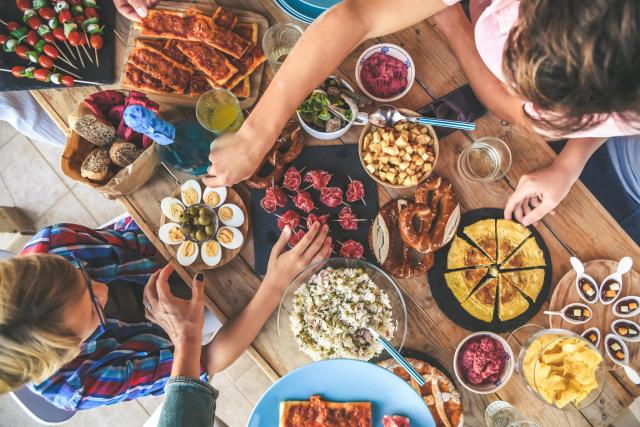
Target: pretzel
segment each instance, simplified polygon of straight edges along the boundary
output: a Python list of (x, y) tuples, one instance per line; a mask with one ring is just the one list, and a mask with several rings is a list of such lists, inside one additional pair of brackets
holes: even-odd
[[(423, 253), (434, 252), (443, 246), (445, 237), (445, 230), (451, 216), (458, 205), (458, 201), (451, 183), (444, 178), (437, 176), (432, 176), (417, 187), (415, 198), (416, 203), (410, 204), (401, 211), (399, 217), (399, 227), (403, 241), (417, 251)], [(419, 220), (419, 227), (414, 227), (414, 220), (417, 216)]]
[(406, 245), (400, 234), (398, 225), (400, 212), (410, 202), (403, 199), (391, 200), (381, 208), (371, 227), (369, 235), (369, 244), (376, 258), (386, 272), (397, 278), (410, 278), (424, 273), (432, 267), (434, 262), (434, 252), (425, 254), (413, 251), (411, 247)]
[[(263, 189), (272, 185), (283, 177), (285, 166), (299, 156), (304, 147), (304, 137), (300, 128), (295, 122), (291, 121), (287, 125), (272, 148), (268, 153), (255, 174), (245, 181), (250, 188)], [(259, 173), (267, 160), (273, 167), (272, 172), (262, 177)], [(282, 151), (283, 147), (287, 149)]]

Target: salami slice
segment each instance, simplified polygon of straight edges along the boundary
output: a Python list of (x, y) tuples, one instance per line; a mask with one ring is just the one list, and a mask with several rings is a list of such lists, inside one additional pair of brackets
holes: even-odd
[(314, 208), (315, 210), (315, 205), (309, 193), (303, 190), (299, 190), (294, 198), (293, 196), (293, 201), (296, 207), (306, 213), (310, 213)]
[(283, 230), (287, 224), (292, 229), (290, 230), (295, 230), (300, 224), (301, 217), (298, 213), (292, 210), (288, 210), (281, 215), (277, 220), (277, 225), (280, 230)]
[(341, 248), (339, 254), (342, 257), (359, 259), (363, 257), (364, 253), (364, 248), (362, 244), (352, 239), (349, 239), (343, 243)]
[(304, 182), (312, 184), (310, 185), (317, 190), (321, 190), (326, 187), (329, 183), (331, 179), (331, 175), (327, 171), (321, 170), (311, 170), (306, 173), (304, 178)]
[(353, 202), (364, 199), (364, 186), (362, 182), (358, 180), (352, 180), (348, 185), (346, 193), (346, 198), (347, 202)]
[(266, 189), (266, 197), (270, 197), (274, 199), (276, 206), (281, 207), (285, 207), (287, 203), (287, 199), (286, 195), (280, 187), (276, 185), (274, 185)]
[(306, 221), (307, 227), (308, 228), (310, 229), (313, 224), (317, 222), (318, 222), (322, 225), (327, 224), (328, 220), (329, 214), (317, 215), (310, 213), (307, 217)]
[(301, 185), (302, 179), (301, 175), (295, 166), (291, 166), (285, 172), (283, 181), (282, 186), (286, 189), (292, 191), (297, 191)]
[(345, 206), (340, 210), (337, 221), (344, 230), (357, 230), (358, 224), (357, 217), (353, 213), (350, 207)]
[(342, 190), (338, 187), (327, 187), (321, 189), (320, 201), (327, 206), (334, 208), (338, 206), (342, 203)]

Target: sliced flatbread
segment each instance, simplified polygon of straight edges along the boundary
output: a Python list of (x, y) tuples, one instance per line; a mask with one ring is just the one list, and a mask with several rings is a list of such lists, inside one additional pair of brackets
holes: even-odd
[(492, 321), (494, 315), (497, 289), (498, 278), (490, 278), (473, 293), (467, 300), (462, 303), (462, 306), (469, 314), (478, 319), (488, 323)]
[(490, 258), (495, 262), (497, 253), (496, 224), (496, 219), (484, 219), (477, 222), (464, 228), (464, 233)]
[(514, 251), (525, 239), (531, 235), (531, 231), (526, 227), (516, 221), (500, 219), (497, 222), (497, 233), (498, 247), (497, 262), (501, 263), (514, 252)]
[(469, 296), (474, 289), (485, 276), (488, 272), (488, 268), (480, 268), (478, 269), (474, 269), (451, 272), (445, 274), (445, 282), (456, 298), (460, 303), (464, 302)]
[(463, 238), (456, 236), (453, 241), (449, 250), (447, 260), (447, 269), (455, 269), (468, 267), (483, 266), (492, 264), (492, 260), (486, 256), (483, 252), (467, 243)]
[(500, 267), (503, 269), (513, 269), (529, 267), (542, 267), (546, 265), (543, 252), (537, 243), (535, 237), (531, 237), (523, 243)]
[(514, 318), (524, 313), (529, 308), (529, 303), (513, 284), (512, 284), (507, 280), (502, 277), (499, 277), (499, 308), (498, 313), (500, 321), (506, 321)]
[(308, 401), (284, 401), (280, 402), (280, 408), (279, 427), (292, 427), (312, 425), (317, 425), (316, 420), (320, 419), (331, 420), (333, 425), (371, 426), (372, 408), (371, 402), (331, 402), (325, 401), (319, 396), (315, 395), (310, 397)]
[(250, 23), (244, 22), (240, 22), (234, 27), (232, 31), (237, 34), (244, 39), (256, 45), (258, 44), (258, 33), (259, 29), (258, 24), (254, 22)]
[(517, 271), (501, 272), (502, 279), (506, 279), (511, 284), (515, 286), (523, 293), (528, 296), (531, 300), (535, 302), (539, 295), (544, 284), (545, 274), (545, 270), (540, 268), (541, 269), (519, 270)]

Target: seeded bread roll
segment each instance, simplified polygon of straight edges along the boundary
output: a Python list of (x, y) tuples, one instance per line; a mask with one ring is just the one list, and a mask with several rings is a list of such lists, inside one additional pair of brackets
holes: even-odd
[(86, 157), (81, 166), (81, 176), (96, 181), (105, 181), (111, 174), (109, 167), (111, 162), (109, 152), (106, 148), (99, 148), (94, 150)]
[(115, 141), (109, 151), (109, 155), (112, 162), (116, 165), (121, 167), (125, 167), (131, 164), (139, 157), (143, 150), (138, 148), (135, 144), (124, 141)]
[(105, 146), (111, 143), (115, 137), (116, 131), (115, 127), (110, 124), (108, 120), (97, 116), (91, 112), (91, 110), (82, 103), (77, 110), (69, 116), (69, 123), (71, 128), (86, 140), (99, 147)]

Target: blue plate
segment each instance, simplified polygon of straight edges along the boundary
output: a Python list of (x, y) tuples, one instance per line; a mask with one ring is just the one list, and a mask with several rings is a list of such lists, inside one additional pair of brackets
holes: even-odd
[(430, 427), (436, 426), (429, 410), (422, 399), (409, 384), (391, 372), (374, 364), (350, 359), (336, 359), (311, 363), (287, 374), (269, 388), (261, 398), (250, 417), (248, 427), (274, 427), (278, 425), (280, 402), (288, 400), (308, 400), (311, 395), (318, 394), (325, 400), (338, 402), (357, 401), (370, 401), (372, 405), (372, 426), (380, 426), (383, 415), (401, 415), (409, 418), (412, 426)]
[(294, 18), (303, 22), (309, 24), (322, 13), (324, 9), (315, 7), (304, 3), (300, 0), (274, 0), (275, 2), (281, 9)]
[(343, 0), (299, 0), (302, 2), (311, 6), (312, 6), (326, 10), (327, 9), (342, 1)]

